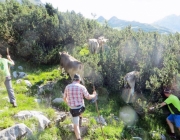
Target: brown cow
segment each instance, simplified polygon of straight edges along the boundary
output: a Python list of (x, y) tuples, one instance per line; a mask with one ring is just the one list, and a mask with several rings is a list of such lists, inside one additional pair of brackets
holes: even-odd
[(81, 77), (82, 83), (85, 84), (83, 79), (84, 77), (84, 65), (79, 61), (70, 55), (66, 52), (59, 52), (60, 56), (60, 65), (70, 76), (72, 80), (75, 74), (79, 74)]
[(136, 79), (139, 77), (139, 72), (137, 71), (134, 71), (127, 73), (124, 78), (125, 87), (129, 86), (130, 88), (128, 95), (127, 102), (128, 103), (129, 103), (130, 97), (133, 96), (134, 96), (134, 91)]

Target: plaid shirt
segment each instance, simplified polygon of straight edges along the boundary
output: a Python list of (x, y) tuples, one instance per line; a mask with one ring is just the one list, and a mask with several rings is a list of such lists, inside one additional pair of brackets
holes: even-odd
[(76, 107), (80, 105), (83, 105), (84, 107), (84, 97), (87, 98), (88, 98), (89, 94), (86, 88), (84, 88), (86, 87), (82, 85), (77, 82), (73, 81), (72, 83), (66, 86), (64, 93), (64, 98), (67, 98), (67, 102), (69, 107)]

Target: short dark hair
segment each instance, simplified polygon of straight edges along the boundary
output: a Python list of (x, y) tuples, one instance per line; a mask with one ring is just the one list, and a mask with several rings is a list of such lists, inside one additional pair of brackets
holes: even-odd
[(164, 93), (169, 93), (167, 94), (171, 93), (171, 89), (169, 88), (164, 88)]
[(73, 80), (74, 81), (81, 81), (81, 79), (80, 75), (76, 74), (75, 73)]

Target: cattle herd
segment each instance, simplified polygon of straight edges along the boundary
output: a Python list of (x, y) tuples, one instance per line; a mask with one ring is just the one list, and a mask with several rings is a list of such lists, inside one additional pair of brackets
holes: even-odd
[[(82, 80), (82, 84), (85, 85), (84, 79), (84, 67), (83, 63), (82, 63), (78, 60), (73, 57), (66, 52), (62, 51), (64, 52), (59, 52), (60, 56), (60, 67), (63, 68), (64, 68), (65, 72), (67, 72), (70, 76), (72, 80), (75, 74), (79, 74), (80, 75)], [(130, 90), (129, 90), (128, 94), (127, 103), (129, 102), (130, 96), (133, 96), (134, 94), (135, 82), (137, 77), (139, 77), (139, 72), (137, 71), (133, 71), (128, 73), (124, 76), (124, 80), (125, 86), (126, 87), (128, 86)], [(89, 39), (88, 45), (89, 47), (89, 51), (93, 54), (97, 53), (101, 50), (104, 51), (104, 46), (108, 39), (106, 39), (102, 36), (100, 37), (97, 38), (99, 39)]]
[(105, 43), (109, 40), (107, 38), (106, 40), (103, 36), (99, 36), (101, 37), (98, 37), (98, 39), (94, 39), (93, 37), (93, 39), (89, 39), (88, 46), (89, 47), (89, 51), (93, 54), (99, 53), (101, 49), (103, 52), (104, 50), (105, 45), (104, 47)]

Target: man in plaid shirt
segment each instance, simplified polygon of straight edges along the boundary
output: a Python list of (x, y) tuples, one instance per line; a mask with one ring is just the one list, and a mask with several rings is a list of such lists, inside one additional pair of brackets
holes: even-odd
[[(68, 105), (70, 107), (70, 111), (72, 115), (72, 119), (74, 126), (74, 131), (77, 139), (80, 140), (81, 140), (81, 138), (79, 126), (79, 122), (83, 121), (82, 120), (81, 112), (82, 113), (83, 113), (85, 109), (84, 98), (84, 97), (89, 100), (95, 98), (97, 94), (96, 95), (96, 91), (93, 91), (93, 93), (91, 96), (88, 92), (85, 86), (81, 85), (80, 83), (81, 79), (79, 75), (77, 74), (75, 74), (72, 83), (67, 85), (64, 92), (64, 100)], [(76, 112), (79, 111), (79, 113)]]

